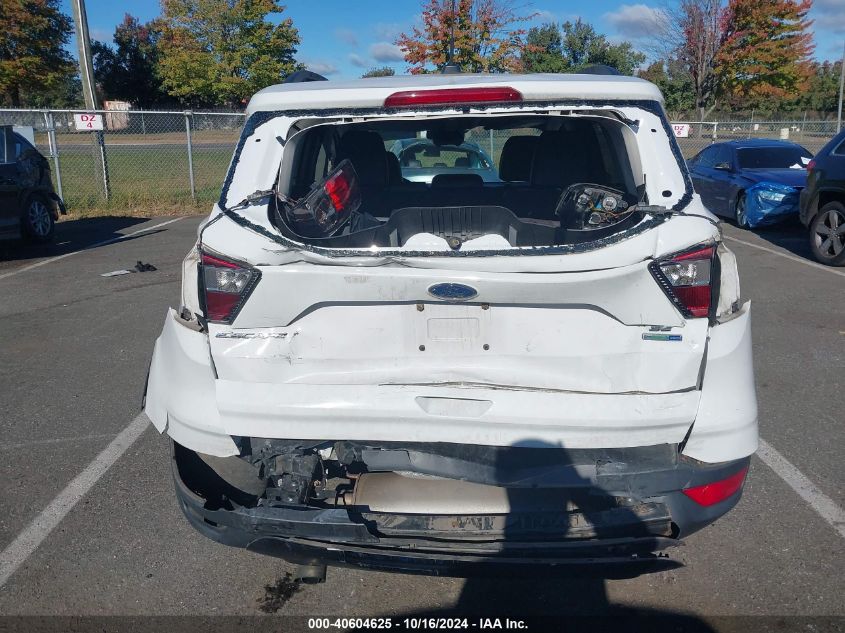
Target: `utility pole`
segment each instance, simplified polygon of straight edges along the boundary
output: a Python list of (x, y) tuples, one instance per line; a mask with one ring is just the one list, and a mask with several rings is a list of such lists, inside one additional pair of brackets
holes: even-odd
[(843, 98), (843, 91), (845, 88), (845, 45), (843, 48), (843, 53), (842, 64), (840, 70), (840, 83), (839, 98), (837, 122), (837, 133), (841, 130), (842, 124)]
[[(81, 84), (86, 108), (90, 111), (96, 111), (99, 106), (96, 91), (90, 43), (90, 37), (84, 0), (71, 0), (77, 40)], [(104, 196), (107, 202), (110, 197), (110, 180), (103, 131), (94, 132), (95, 155), (99, 170), (102, 175)]]
[(90, 44), (90, 37), (84, 0), (71, 0), (76, 31), (81, 83), (85, 102), (86, 109), (91, 110), (99, 109), (95, 87), (93, 67)]

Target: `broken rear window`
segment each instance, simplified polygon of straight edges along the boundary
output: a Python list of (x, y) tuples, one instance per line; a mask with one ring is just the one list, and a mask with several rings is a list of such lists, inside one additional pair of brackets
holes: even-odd
[(295, 134), (286, 144), (274, 214), (275, 224), (286, 237), (322, 246), (343, 248), (404, 247), (409, 240), (443, 240), (452, 250), (483, 236), (494, 247), (547, 246), (594, 240), (635, 225), (641, 218), (636, 206), (644, 200), (643, 176), (633, 134), (623, 121), (607, 116), (535, 116), (453, 117), (412, 120), (382, 120), (348, 124), (319, 124)]

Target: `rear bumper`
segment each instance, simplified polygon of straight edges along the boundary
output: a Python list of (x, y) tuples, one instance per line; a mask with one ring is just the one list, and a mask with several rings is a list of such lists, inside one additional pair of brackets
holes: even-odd
[(171, 310), (155, 347), (149, 377), (145, 410), (155, 427), (180, 444), (201, 453), (223, 457), (239, 454), (233, 436), (270, 437), (297, 437), (415, 442), (431, 441), (494, 446), (564, 446), (568, 448), (624, 447), (685, 442), (684, 455), (706, 463), (722, 463), (751, 455), (757, 448), (757, 409), (751, 353), (750, 310), (747, 305), (731, 320), (710, 328), (702, 390), (664, 394), (621, 394), (611, 395), (437, 386), (273, 384), (218, 380), (211, 361), (207, 334), (182, 325)]
[[(656, 464), (654, 458), (660, 451), (643, 452), (647, 457), (642, 462), (614, 463), (614, 451), (607, 452), (611, 465), (607, 472), (582, 478), (570, 489), (574, 499), (602, 490), (628, 490), (630, 505), (597, 512), (528, 511), (497, 515), (430, 516), (361, 511), (352, 508), (291, 505), (279, 507), (224, 505), (204, 497), (192, 473), (185, 477), (185, 449), (175, 450), (172, 465), (178, 504), (193, 527), (205, 536), (220, 543), (278, 557), (296, 563), (310, 565), (322, 564), (356, 566), (389, 571), (466, 576), (483, 567), (592, 566), (598, 564), (640, 565), (663, 561), (655, 553), (679, 543), (680, 538), (703, 528), (733, 508), (741, 497), (741, 491), (709, 508), (698, 505), (681, 492), (683, 488), (720, 480), (748, 466), (749, 458), (712, 466), (684, 459), (671, 464)], [(557, 477), (557, 486), (567, 478)], [(547, 469), (546, 477), (555, 475)]]

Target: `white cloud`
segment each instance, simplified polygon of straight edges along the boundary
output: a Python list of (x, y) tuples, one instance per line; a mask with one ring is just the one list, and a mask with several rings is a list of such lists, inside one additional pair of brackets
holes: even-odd
[(404, 29), (402, 25), (395, 23), (378, 23), (373, 26), (373, 30), (379, 39), (389, 41), (393, 41), (401, 34)]
[(357, 36), (355, 32), (349, 29), (343, 28), (337, 28), (334, 32), (337, 39), (351, 46), (356, 47), (358, 46), (358, 41)]
[(633, 39), (654, 36), (663, 17), (663, 13), (660, 9), (641, 4), (629, 5), (623, 4), (617, 10), (603, 14), (603, 19), (617, 30), (620, 35)]
[(545, 23), (550, 22), (557, 22), (558, 18), (556, 14), (550, 11), (541, 9), (535, 12), (534, 20)]
[(399, 62), (404, 61), (404, 54), (398, 45), (387, 42), (377, 42), (370, 46), (369, 51), (370, 55), (378, 62)]
[(362, 56), (355, 53), (350, 53), (348, 56), (350, 63), (355, 66), (362, 68), (366, 68), (370, 66), (369, 62)]
[(315, 61), (307, 61), (303, 62), (308, 70), (323, 75), (331, 75), (339, 72), (336, 66), (329, 62)]
[(842, 0), (815, 0), (810, 13), (810, 17), (815, 20), (812, 28), (821, 31), (838, 35), (845, 33), (845, 11), (843, 8)]

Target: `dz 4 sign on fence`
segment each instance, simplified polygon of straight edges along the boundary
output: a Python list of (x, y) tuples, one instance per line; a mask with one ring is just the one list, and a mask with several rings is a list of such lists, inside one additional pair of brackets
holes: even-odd
[(685, 138), (689, 137), (690, 125), (688, 124), (672, 124), (672, 127), (675, 137), (681, 138)]
[(76, 131), (100, 131), (104, 129), (103, 124), (103, 119), (102, 115), (96, 114), (90, 114), (85, 113), (81, 114), (74, 114), (74, 120)]

